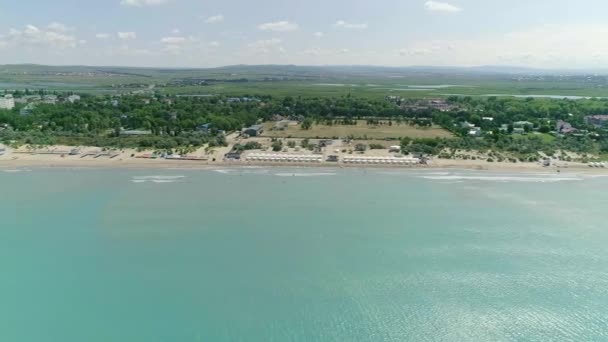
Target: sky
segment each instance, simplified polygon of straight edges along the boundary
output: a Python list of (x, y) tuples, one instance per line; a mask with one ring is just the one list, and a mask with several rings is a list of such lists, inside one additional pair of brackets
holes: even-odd
[(358, 65), (401, 66), (465, 66), (500, 65), (545, 68), (584, 69), (608, 68), (608, 19), (608, 1), (602, 0), (407, 0), (105, 0), (22, 0), (18, 1), (0, 0), (0, 64), (103, 65), (153, 67), (210, 67), (239, 64)]

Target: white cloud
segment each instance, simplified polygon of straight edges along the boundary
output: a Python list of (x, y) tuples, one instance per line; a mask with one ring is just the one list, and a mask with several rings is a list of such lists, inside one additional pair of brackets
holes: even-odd
[(161, 43), (173, 45), (177, 45), (186, 43), (188, 40), (188, 39), (184, 37), (175, 36), (173, 37), (165, 37), (161, 39)]
[(99, 33), (94, 36), (98, 39), (108, 39), (110, 38), (110, 34), (104, 33)]
[(151, 6), (156, 6), (168, 3), (171, 0), (122, 0), (120, 4), (124, 6), (138, 7)]
[(41, 32), (40, 29), (33, 25), (28, 24), (23, 32), (29, 35), (33, 35), (38, 34)]
[(53, 22), (47, 26), (48, 29), (52, 31), (64, 33), (70, 30), (67, 26), (61, 23), (57, 22)]
[(181, 29), (175, 28), (171, 30), (171, 33), (175, 35), (178, 34), (180, 34), (181, 31), (179, 30)]
[(126, 40), (130, 40), (135, 39), (137, 38), (137, 34), (134, 32), (118, 32), (117, 35), (119, 39)]
[(324, 33), (322, 32), (315, 32), (314, 35), (315, 37), (320, 38), (324, 37)]
[(213, 41), (209, 43), (208, 46), (211, 47), (219, 47), (220, 45), (220, 43), (216, 41)]
[(265, 31), (285, 32), (298, 30), (297, 29), (299, 28), (298, 24), (289, 22), (290, 21), (280, 21), (276, 22), (271, 22), (258, 25), (258, 29)]
[(362, 23), (356, 24), (347, 22), (343, 20), (338, 20), (334, 25), (334, 27), (348, 29), (358, 29), (360, 30), (369, 28), (367, 23)]
[(426, 1), (424, 5), (426, 9), (430, 11), (443, 12), (449, 12), (453, 13), (462, 11), (462, 8), (456, 6), (449, 3), (430, 0)]
[(218, 15), (211, 16), (205, 19), (205, 23), (209, 24), (213, 24), (223, 22), (225, 18), (224, 17), (222, 14), (218, 14)]
[(413, 65), (457, 65), (464, 66), (487, 65), (509, 65), (545, 68), (574, 68), (605, 67), (608, 63), (608, 46), (597, 43), (604, 40), (608, 33), (608, 25), (564, 25), (560, 26), (543, 26), (528, 30), (468, 39), (455, 40), (422, 41), (413, 43), (398, 52), (402, 61), (398, 63), (394, 61), (390, 64)]
[(33, 25), (26, 25), (23, 30), (11, 29), (5, 37), (4, 44), (6, 46), (25, 47), (23, 46), (46, 47), (63, 49), (68, 48), (75, 48), (78, 44), (78, 40), (75, 36), (61, 32), (56, 31), (57, 27), (50, 29), (41, 29)]
[(433, 53), (433, 49), (429, 48), (413, 47), (415, 48), (409, 48), (401, 49), (398, 53), (402, 56), (414, 56), (427, 55)]

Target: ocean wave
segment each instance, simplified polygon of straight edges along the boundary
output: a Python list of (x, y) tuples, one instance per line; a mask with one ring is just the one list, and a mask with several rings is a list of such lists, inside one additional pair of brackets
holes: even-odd
[(175, 175), (171, 176), (167, 175), (153, 175), (149, 176), (133, 176), (131, 182), (140, 184), (149, 182), (156, 183), (173, 183), (181, 181), (184, 178), (186, 178), (186, 176), (180, 175)]
[(171, 183), (175, 183), (180, 181), (177, 179), (152, 179), (146, 180), (138, 179), (134, 179), (130, 181), (133, 183), (141, 184), (142, 183), (155, 183), (160, 184)]
[(472, 176), (456, 175), (450, 175), (448, 176), (423, 176), (418, 178), (421, 178), (430, 180), (453, 181), (483, 181), (506, 182), (533, 182), (548, 183), (568, 181), (581, 181), (585, 179), (578, 177), (574, 176), (568, 177), (536, 177), (514, 176), (506, 176), (500, 175), (492, 176), (470, 175)]
[(267, 169), (251, 169), (249, 170), (245, 170), (241, 173), (245, 174), (260, 175), (264, 175), (269, 173), (271, 171)]
[(284, 177), (314, 177), (331, 176), (335, 176), (338, 174), (334, 173), (276, 173), (275, 176)]
[(212, 171), (223, 174), (231, 174), (237, 170), (231, 169), (216, 169)]
[(152, 176), (137, 176), (131, 177), (135, 180), (177, 180), (185, 178), (186, 176), (181, 175), (171, 176), (165, 176), (156, 175)]
[(2, 172), (9, 173), (14, 173), (27, 172), (31, 172), (31, 170), (29, 169), (3, 169)]

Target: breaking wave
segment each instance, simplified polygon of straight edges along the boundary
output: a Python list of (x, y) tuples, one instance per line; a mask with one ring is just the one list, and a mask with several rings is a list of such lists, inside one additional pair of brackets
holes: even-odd
[(136, 183), (145, 183), (149, 182), (154, 183), (173, 183), (181, 181), (184, 178), (186, 178), (186, 176), (180, 175), (176, 176), (138, 176), (132, 177), (132, 178), (131, 182)]
[(472, 175), (468, 176), (462, 175), (450, 175), (448, 176), (423, 176), (418, 178), (421, 178), (430, 180), (451, 181), (482, 181), (505, 182), (530, 182), (549, 183), (569, 181), (581, 181), (585, 179), (576, 176), (560, 177), (544, 177), (522, 176), (510, 176), (500, 175), (490, 176)]
[(315, 177), (330, 176), (334, 176), (338, 174), (334, 173), (276, 173), (275, 176), (284, 177)]
[(160, 176), (154, 175), (156, 176), (134, 176), (133, 179), (136, 180), (177, 180), (187, 177), (182, 175), (172, 176)]

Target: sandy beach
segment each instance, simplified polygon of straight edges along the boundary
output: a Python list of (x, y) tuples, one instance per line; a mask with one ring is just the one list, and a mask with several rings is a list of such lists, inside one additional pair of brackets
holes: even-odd
[[(223, 160), (223, 155), (228, 152), (227, 148), (219, 149), (208, 155), (204, 155), (204, 160), (163, 159), (165, 158), (149, 159), (144, 157), (151, 155), (152, 151), (137, 151), (133, 149), (127, 149), (108, 152), (103, 152), (98, 148), (92, 147), (80, 148), (80, 154), (76, 155), (68, 154), (74, 147), (62, 146), (54, 146), (42, 151), (46, 153), (32, 153), (25, 150), (8, 150), (0, 158), (0, 169), (33, 168), (37, 167), (54, 168), (136, 168), (163, 169), (177, 168), (202, 169), (225, 167), (240, 167), (253, 166), (276, 167), (321, 167), (344, 168), (380, 168), (403, 169), (454, 169), (487, 170), (517, 172), (553, 172), (572, 171), (608, 174), (608, 169), (591, 167), (587, 164), (571, 162), (558, 162), (548, 168), (539, 163), (488, 162), (484, 160), (463, 160), (431, 159), (428, 165), (405, 166), (397, 165), (356, 165), (337, 162), (306, 163), (274, 162), (260, 162)], [(203, 153), (198, 151), (192, 155), (203, 157)]]

